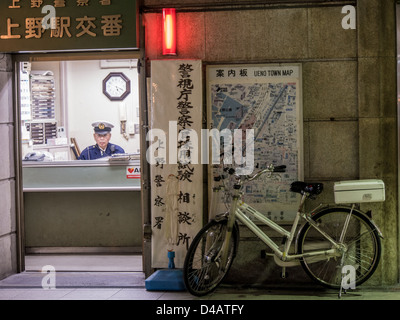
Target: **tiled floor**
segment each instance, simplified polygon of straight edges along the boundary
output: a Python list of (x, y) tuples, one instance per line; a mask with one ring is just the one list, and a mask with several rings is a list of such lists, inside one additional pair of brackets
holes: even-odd
[[(279, 289), (268, 290), (254, 289), (246, 289), (234, 290), (221, 287), (213, 293), (204, 297), (195, 297), (186, 292), (147, 291), (145, 288), (61, 288), (45, 290), (40, 288), (0, 288), (0, 300), (151, 300), (166, 301), (177, 300), (181, 301), (186, 300), (206, 300), (210, 301), (219, 300), (227, 301), (252, 300), (338, 300), (337, 292), (332, 291), (316, 292), (309, 290), (303, 290), (300, 292), (296, 289), (287, 289), (283, 290)], [(342, 296), (341, 300), (400, 300), (400, 290), (387, 289), (359, 290), (354, 292), (350, 292)]]
[(195, 298), (186, 292), (174, 292), (176, 293), (166, 292), (146, 291), (145, 289), (123, 288), (91, 288), (61, 289), (45, 290), (37, 288), (24, 289), (6, 289), (0, 288), (0, 300), (192, 300)]
[[(228, 286), (222, 286), (213, 293), (203, 297), (195, 297), (185, 291), (174, 292), (170, 291), (146, 291), (144, 275), (141, 271), (141, 256), (127, 256), (115, 257), (105, 256), (73, 256), (67, 257), (48, 256), (40, 257), (36, 256), (27, 258), (26, 262), (27, 272), (11, 276), (0, 281), (0, 300), (149, 300), (157, 301), (178, 300), (193, 300), (210, 301), (221, 300), (228, 301), (251, 300), (338, 300), (338, 292), (334, 290), (327, 290), (320, 287), (292, 287), (288, 286), (256, 288), (240, 288)], [(400, 300), (400, 285), (388, 288), (367, 288), (361, 287), (342, 296), (342, 300)], [(43, 265), (54, 265), (56, 272), (56, 281), (54, 289), (43, 289), (42, 281), (46, 274), (41, 272)]]

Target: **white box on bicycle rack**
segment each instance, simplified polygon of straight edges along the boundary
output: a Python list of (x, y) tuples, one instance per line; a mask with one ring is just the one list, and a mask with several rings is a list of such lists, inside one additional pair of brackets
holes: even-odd
[(334, 183), (334, 191), (335, 203), (339, 204), (352, 203), (377, 202), (385, 201), (385, 188), (383, 180), (371, 179), (367, 179), (363, 180), (340, 181)]

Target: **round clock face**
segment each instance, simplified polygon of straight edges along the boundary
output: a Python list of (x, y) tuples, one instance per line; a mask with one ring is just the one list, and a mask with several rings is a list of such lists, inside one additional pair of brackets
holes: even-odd
[(120, 101), (124, 99), (130, 92), (130, 80), (122, 73), (110, 73), (103, 81), (103, 93), (111, 100), (115, 100)]

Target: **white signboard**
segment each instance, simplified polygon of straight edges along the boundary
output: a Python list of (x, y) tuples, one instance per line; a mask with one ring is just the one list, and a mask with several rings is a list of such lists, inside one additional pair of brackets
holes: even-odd
[(202, 226), (203, 208), (203, 180), (202, 165), (197, 157), (198, 153), (197, 138), (201, 136), (202, 118), (202, 80), (201, 61), (195, 60), (162, 60), (151, 62), (151, 96), (150, 129), (147, 139), (150, 146), (146, 153), (147, 159), (151, 165), (151, 195), (152, 227), (152, 268), (167, 268), (169, 263), (168, 256), (169, 251), (175, 251), (175, 267), (181, 268), (192, 240)]
[[(275, 180), (267, 179), (265, 175), (247, 185), (244, 190), (244, 200), (270, 218), (276, 221), (291, 221), (295, 214), (298, 206), (298, 197), (293, 193), (289, 191), (290, 183), (303, 178), (302, 108), (301, 65), (283, 65), (230, 65), (208, 66), (207, 71), (208, 85), (207, 89), (208, 105), (208, 120), (209, 128), (237, 130), (253, 129), (254, 139), (254, 173), (271, 164), (277, 165), (287, 165), (286, 173), (275, 176)], [(220, 169), (212, 168), (212, 175), (216, 175)]]

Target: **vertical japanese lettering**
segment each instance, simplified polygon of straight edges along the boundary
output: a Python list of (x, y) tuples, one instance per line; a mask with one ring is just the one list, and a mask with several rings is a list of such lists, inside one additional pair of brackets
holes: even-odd
[(104, 15), (106, 16), (102, 16), (102, 21), (100, 22), (104, 25), (101, 28), (103, 31), (104, 36), (119, 36), (122, 28), (122, 24), (121, 15)]
[(76, 3), (77, 1), (77, 6), (89, 6), (89, 0), (77, 0)]
[(31, 8), (40, 8), (42, 6), (43, 2), (43, 0), (31, 0)]
[(52, 27), (51, 31), (51, 35), (49, 36), (56, 38), (63, 38), (66, 34), (70, 39), (72, 36), (69, 29), (71, 25), (71, 21), (70, 17), (56, 17), (55, 20), (55, 26), (54, 30)]
[(12, 33), (12, 29), (14, 28), (18, 28), (19, 26), (19, 24), (15, 23), (13, 25), (11, 18), (7, 18), (7, 35), (2, 35), (1, 34), (0, 39), (17, 39), (21, 38), (21, 35), (15, 35)]
[(65, 7), (65, 0), (54, 0), (54, 7)]
[(85, 34), (90, 35), (88, 36), (96, 37), (96, 33), (90, 30), (93, 28), (93, 29), (97, 27), (96, 26), (93, 21), (97, 20), (96, 19), (95, 17), (89, 17), (85, 16), (82, 18), (78, 18), (75, 20), (79, 22), (76, 28), (77, 29), (82, 29), (82, 31), (77, 34), (76, 33), (76, 37), (80, 37)]
[(11, 0), (12, 4), (7, 8), (14, 9), (21, 8), (19, 7), (21, 6), (16, 4), (20, 2), (20, 0)]
[(26, 39), (33, 38), (41, 38), (42, 36), (43, 29), (42, 26), (42, 19), (40, 18), (26, 18), (25, 23), (26, 29), (26, 33), (25, 37)]

